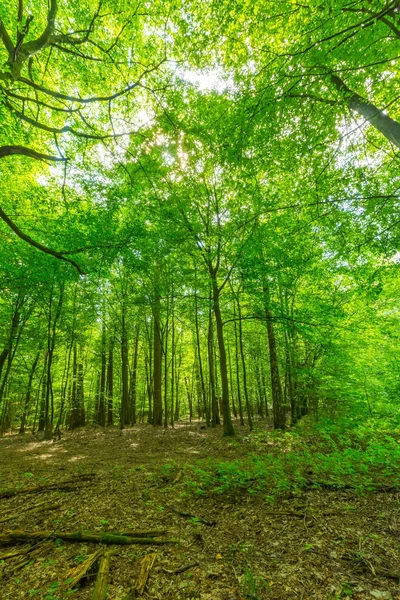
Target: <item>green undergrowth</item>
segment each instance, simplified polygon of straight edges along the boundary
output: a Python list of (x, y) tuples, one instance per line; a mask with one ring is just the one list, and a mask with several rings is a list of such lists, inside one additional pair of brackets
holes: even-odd
[[(262, 492), (271, 500), (285, 493), (298, 493), (306, 489), (337, 489), (349, 487), (359, 492), (372, 491), (390, 487), (400, 487), (400, 424), (393, 420), (359, 422), (344, 418), (334, 424), (327, 419), (315, 425), (305, 422), (294, 429), (284, 432), (259, 432), (251, 435), (248, 452), (245, 457), (221, 461), (214, 458), (209, 458), (195, 464), (186, 465), (186, 484), (190, 491), (198, 495), (209, 493), (224, 494), (242, 490), (252, 494)], [(231, 442), (234, 447), (245, 442), (237, 440)]]

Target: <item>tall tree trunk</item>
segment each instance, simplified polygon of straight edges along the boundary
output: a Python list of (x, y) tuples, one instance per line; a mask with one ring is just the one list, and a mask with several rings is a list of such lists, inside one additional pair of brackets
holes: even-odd
[(97, 420), (98, 424), (104, 427), (106, 423), (105, 396), (106, 380), (106, 368), (107, 364), (106, 353), (106, 331), (105, 324), (103, 318), (102, 327), (101, 350), (101, 362), (100, 383), (99, 390), (98, 409), (98, 413)]
[(138, 358), (139, 336), (140, 331), (139, 324), (136, 324), (135, 331), (135, 338), (134, 345), (133, 360), (130, 383), (130, 393), (131, 417), (131, 422), (134, 426), (137, 421), (137, 376)]
[(274, 429), (285, 429), (285, 410), (283, 404), (282, 390), (279, 373), (279, 367), (277, 353), (275, 336), (272, 318), (272, 314), (270, 310), (270, 299), (268, 286), (264, 284), (263, 289), (264, 293), (265, 313), (267, 327), (271, 377), (271, 384), (273, 408)]
[(153, 306), (154, 341), (153, 348), (153, 426), (161, 426), (163, 422), (162, 391), (162, 346), (160, 320), (160, 296), (157, 292)]
[(265, 414), (267, 418), (269, 415), (269, 410), (267, 396), (267, 390), (265, 374), (262, 364), (261, 365), (261, 374), (262, 386), (264, 403), (265, 409)]
[(237, 393), (239, 409), (240, 423), (243, 427), (244, 424), (243, 411), (241, 395), (240, 368), (239, 367), (239, 349), (237, 329), (236, 313), (236, 309), (234, 305), (234, 325), (235, 347), (235, 353), (236, 375)]
[(163, 338), (163, 344), (164, 366), (164, 420), (164, 428), (167, 429), (168, 427), (168, 359), (169, 355), (168, 351), (169, 331), (169, 321), (168, 306), (167, 309), (167, 316)]
[(146, 347), (145, 356), (145, 367), (146, 385), (148, 401), (148, 423), (151, 424), (153, 423), (153, 379), (154, 379), (152, 370), (153, 360), (153, 356), (152, 354), (154, 342), (154, 318), (152, 318), (149, 328), (148, 326), (147, 319), (145, 322), (145, 327), (147, 343)]
[(193, 416), (193, 411), (192, 396), (191, 391), (189, 388), (188, 380), (186, 376), (184, 379), (187, 392), (188, 405), (189, 411), (189, 420), (191, 423)]
[(254, 356), (254, 371), (256, 382), (258, 397), (258, 412), (262, 420), (264, 417), (264, 404), (262, 384), (260, 372), (260, 365), (258, 360), (259, 356)]
[(77, 394), (77, 349), (76, 342), (74, 342), (73, 347), (72, 372), (72, 383), (70, 391), (70, 397), (69, 402), (70, 406), (69, 425), (70, 429), (75, 429), (78, 425), (78, 417)]
[(73, 335), (70, 344), (67, 350), (66, 358), (64, 360), (64, 369), (61, 386), (61, 392), (59, 414), (56, 425), (55, 430), (55, 435), (60, 436), (60, 429), (63, 422), (64, 416), (65, 403), (67, 392), (68, 387), (69, 377), (71, 358), (74, 342), (74, 338)]
[(50, 299), (49, 312), (48, 350), (46, 391), (45, 406), (45, 422), (44, 439), (51, 439), (52, 435), (53, 426), (54, 404), (52, 384), (52, 366), (56, 340), (56, 329), (60, 317), (63, 304), (64, 288), (63, 282), (59, 287), (59, 298), (54, 316), (52, 319), (52, 299)]
[(231, 350), (230, 345), (228, 342), (227, 349), (228, 353), (229, 375), (229, 381), (231, 393), (232, 405), (232, 409), (235, 420), (237, 417), (237, 411), (235, 401), (234, 389), (233, 374), (232, 362), (231, 355)]
[(209, 266), (209, 272), (211, 277), (213, 298), (213, 306), (216, 323), (216, 330), (218, 343), (220, 362), (221, 383), (222, 389), (222, 400), (223, 420), (224, 436), (233, 436), (235, 433), (232, 423), (230, 408), (227, 361), (223, 328), (223, 322), (220, 307), (220, 291), (217, 283), (215, 270), (210, 263)]
[(84, 399), (84, 374), (82, 358), (82, 348), (80, 348), (80, 359), (78, 363), (77, 370), (77, 399), (79, 415), (78, 423), (81, 427), (85, 425), (86, 419)]
[(239, 333), (239, 344), (241, 360), (242, 365), (243, 387), (244, 392), (245, 396), (246, 410), (248, 419), (248, 423), (250, 431), (254, 430), (253, 429), (253, 425), (250, 406), (248, 390), (247, 379), (247, 373), (245, 357), (243, 339), (243, 333), (241, 311), (240, 303), (238, 294), (236, 295), (236, 299), (238, 311)]
[(122, 313), (121, 349), (121, 358), (122, 380), (122, 390), (121, 407), (120, 424), (121, 430), (125, 425), (129, 424), (129, 389), (128, 344), (128, 338), (126, 320), (126, 309), (125, 302), (123, 300)]
[(22, 415), (21, 419), (21, 423), (19, 431), (20, 434), (24, 434), (25, 430), (28, 413), (30, 407), (32, 384), (33, 380), (39, 360), (40, 356), (40, 350), (39, 350), (34, 360), (29, 373), (28, 382), (25, 397), (25, 401)]
[(172, 427), (174, 427), (175, 409), (174, 403), (175, 397), (174, 398), (175, 390), (175, 364), (176, 360), (175, 333), (175, 329), (174, 306), (174, 298), (172, 293), (172, 302), (171, 325), (171, 336), (172, 334), (171, 343), (171, 408), (170, 423)]
[[(0, 354), (0, 381), (1, 379), (2, 373), (4, 365), (9, 355), (12, 351), (13, 343), (17, 333), (20, 322), (20, 311), (25, 299), (23, 295), (19, 293), (16, 299), (11, 319), (10, 329), (7, 341), (3, 350)], [(1, 398), (0, 403), (1, 405)]]
[(109, 343), (108, 354), (107, 377), (106, 389), (107, 393), (107, 425), (112, 427), (113, 423), (113, 406), (114, 384), (114, 340), (115, 342), (114, 336), (110, 336)]
[(211, 396), (211, 425), (214, 427), (220, 423), (218, 406), (216, 394), (215, 377), (214, 352), (214, 338), (213, 327), (212, 312), (210, 307), (209, 313), (208, 330), (208, 353), (209, 375), (210, 386)]
[(182, 363), (182, 341), (179, 346), (179, 357), (177, 367), (176, 377), (175, 396), (175, 411), (174, 418), (175, 422), (179, 420), (180, 414), (180, 394), (179, 396), (180, 388), (181, 369)]
[(48, 353), (46, 350), (44, 361), (43, 373), (41, 381), (41, 390), (39, 411), (38, 432), (43, 432), (45, 428), (45, 404), (46, 400), (47, 378), (47, 369)]
[[(207, 408), (206, 391), (203, 368), (201, 352), (200, 336), (200, 332), (198, 314), (198, 308), (197, 291), (195, 294), (195, 321), (196, 341), (198, 364), (198, 370), (200, 387), (199, 391), (201, 392), (202, 408), (203, 416), (207, 417), (206, 418), (207, 426), (210, 426), (208, 413)], [(200, 417), (200, 410), (199, 412), (199, 419)], [(199, 396), (198, 396), (200, 401), (200, 394)]]

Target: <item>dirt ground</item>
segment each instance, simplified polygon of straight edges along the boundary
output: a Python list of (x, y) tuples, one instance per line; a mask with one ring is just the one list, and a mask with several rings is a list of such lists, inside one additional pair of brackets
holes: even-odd
[[(90, 481), (77, 480), (70, 490), (52, 490), (0, 498), (0, 534), (8, 530), (89, 531), (96, 533), (131, 530), (168, 530), (164, 537), (176, 542), (159, 546), (112, 546), (108, 600), (123, 600), (134, 587), (144, 555), (157, 554), (142, 598), (186, 600), (337, 599), (342, 598), (400, 600), (400, 529), (399, 494), (371, 493), (359, 495), (350, 490), (334, 491), (308, 491), (293, 497), (289, 495), (272, 504), (265, 495), (240, 492), (221, 495), (210, 494), (198, 497), (188, 490), (186, 465), (198, 463), (208, 457), (232, 459), (245, 455), (252, 447), (248, 431), (239, 432), (235, 442), (221, 438), (221, 430), (203, 430), (197, 425), (184, 425), (165, 431), (143, 425), (125, 430), (93, 428), (67, 433), (58, 441), (42, 441), (30, 435), (9, 435), (0, 439), (0, 491), (68, 480), (82, 474), (95, 474)], [(21, 565), (21, 555), (10, 559), (3, 556), (22, 546), (0, 546), (0, 599), (6, 599), (86, 600), (92, 598), (96, 571), (71, 594), (63, 586), (69, 572), (99, 547), (94, 543), (47, 541), (46, 553)], [(174, 571), (189, 567), (179, 574)]]

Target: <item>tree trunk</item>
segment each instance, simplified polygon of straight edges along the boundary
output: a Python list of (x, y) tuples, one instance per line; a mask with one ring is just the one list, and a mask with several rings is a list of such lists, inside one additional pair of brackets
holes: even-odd
[(67, 393), (69, 377), (71, 357), (74, 342), (72, 337), (69, 347), (67, 350), (66, 357), (64, 360), (64, 369), (61, 386), (61, 393), (59, 414), (57, 422), (55, 429), (55, 434), (60, 435), (60, 428), (63, 422), (64, 417), (65, 401)]
[[(195, 319), (196, 341), (197, 352), (198, 362), (198, 369), (200, 388), (202, 403), (202, 410), (207, 422), (207, 426), (210, 426), (207, 408), (206, 392), (203, 369), (201, 353), (200, 336), (200, 331), (198, 317), (198, 312), (197, 291), (195, 294)], [(200, 395), (198, 395), (199, 399), (200, 401)], [(199, 412), (199, 419), (200, 417), (200, 410)]]
[(26, 391), (24, 407), (22, 415), (20, 428), (19, 431), (20, 435), (25, 433), (25, 429), (27, 417), (30, 406), (31, 394), (33, 378), (39, 361), (40, 355), (40, 350), (36, 356), (33, 363), (29, 373), (28, 382)]
[(269, 291), (268, 287), (265, 283), (263, 288), (264, 294), (265, 310), (268, 338), (270, 364), (273, 411), (274, 429), (285, 429), (285, 412), (283, 404), (282, 390), (279, 373), (279, 367), (277, 353), (275, 336), (272, 319), (272, 315), (269, 306)]
[(234, 325), (235, 347), (235, 354), (236, 374), (237, 394), (239, 409), (240, 423), (243, 427), (244, 424), (243, 411), (241, 395), (240, 374), (239, 361), (239, 350), (237, 330), (236, 312), (234, 306)]
[(228, 374), (226, 353), (223, 329), (223, 323), (219, 301), (220, 290), (219, 290), (216, 278), (216, 273), (210, 263), (209, 270), (212, 284), (213, 302), (213, 306), (216, 323), (216, 328), (220, 361), (220, 366), (222, 393), (222, 402), (223, 420), (224, 436), (233, 436), (235, 433), (232, 423), (230, 408)]
[(98, 424), (104, 427), (106, 423), (105, 394), (106, 382), (106, 366), (107, 361), (106, 356), (106, 331), (105, 324), (103, 318), (102, 327), (101, 352), (101, 364), (100, 383), (99, 392), (98, 409), (98, 413), (97, 420)]
[(174, 300), (173, 296), (172, 296), (171, 331), (171, 385), (171, 408), (170, 423), (171, 427), (174, 427), (175, 409), (174, 403), (175, 399), (174, 395), (175, 393), (175, 368), (176, 358), (175, 335), (175, 330), (174, 307)]
[(114, 338), (112, 335), (109, 340), (108, 358), (106, 390), (107, 394), (107, 425), (112, 427), (113, 423), (113, 410), (114, 370)]
[(77, 394), (77, 351), (76, 342), (74, 342), (73, 347), (72, 372), (72, 382), (70, 394), (70, 406), (69, 425), (70, 429), (75, 429), (78, 425), (78, 417)]
[(130, 386), (130, 394), (131, 416), (131, 422), (134, 426), (137, 421), (136, 409), (137, 401), (137, 375), (138, 357), (139, 335), (140, 331), (139, 324), (136, 324), (135, 331), (135, 335), (134, 348), (132, 369), (131, 373)]
[(154, 339), (153, 352), (153, 426), (161, 426), (163, 421), (162, 394), (162, 347), (160, 321), (160, 295), (157, 293), (153, 306)]
[(246, 410), (248, 419), (248, 423), (250, 431), (252, 431), (253, 427), (248, 391), (247, 380), (247, 373), (245, 357), (243, 339), (243, 332), (241, 314), (241, 309), (240, 304), (239, 297), (240, 296), (236, 295), (236, 299), (238, 311), (239, 327), (239, 344), (241, 359), (242, 366), (243, 384), (243, 388), (245, 396)]
[(164, 365), (164, 428), (167, 429), (168, 427), (168, 404), (167, 400), (168, 390), (168, 351), (169, 329), (169, 316), (167, 311), (167, 316), (163, 338), (163, 343)]
[(364, 100), (360, 95), (348, 88), (346, 84), (336, 75), (332, 74), (330, 77), (332, 82), (335, 86), (344, 96), (348, 107), (356, 112), (360, 115), (373, 127), (381, 133), (400, 150), (400, 123), (388, 116), (385, 111), (378, 108), (373, 104)]
[(122, 313), (121, 348), (122, 390), (121, 407), (120, 424), (121, 430), (125, 425), (129, 424), (129, 385), (128, 362), (128, 339), (126, 321), (126, 308), (123, 302)]
[(64, 289), (64, 285), (62, 282), (59, 287), (59, 298), (53, 319), (52, 314), (52, 298), (50, 298), (49, 307), (49, 313), (48, 344), (47, 373), (45, 407), (45, 422), (44, 439), (51, 439), (53, 427), (54, 405), (52, 382), (52, 373), (51, 373), (55, 347), (56, 339), (56, 328), (60, 317), (63, 304)]
[(210, 308), (209, 315), (208, 338), (208, 354), (209, 372), (209, 376), (211, 396), (211, 425), (214, 427), (220, 423), (217, 399), (216, 397), (215, 376), (214, 353), (214, 338), (212, 317), (212, 313)]

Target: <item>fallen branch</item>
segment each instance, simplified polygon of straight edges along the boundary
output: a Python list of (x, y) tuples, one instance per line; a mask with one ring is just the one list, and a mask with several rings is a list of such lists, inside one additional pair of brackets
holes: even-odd
[(12, 513), (0, 519), (0, 523), (2, 523), (14, 519), (19, 518), (20, 514), (22, 513), (38, 511), (40, 512), (44, 512), (48, 510), (53, 510), (57, 509), (61, 506), (60, 503), (57, 503), (45, 501), (30, 507), (22, 508), (18, 508), (18, 514)]
[(0, 579), (5, 576), (11, 575), (13, 573), (28, 564), (33, 560), (47, 553), (53, 546), (52, 541), (47, 543), (36, 546), (26, 553), (26, 556), (21, 560), (8, 568), (0, 575)]
[(193, 562), (188, 564), (174, 570), (168, 570), (164, 568), (163, 567), (163, 571), (166, 573), (175, 575), (180, 574), (189, 570), (197, 566), (199, 566), (199, 562)]
[(136, 583), (136, 590), (139, 595), (142, 595), (146, 586), (150, 572), (154, 564), (156, 557), (156, 553), (150, 554), (145, 556), (142, 561), (139, 576)]
[(4, 560), (18, 556), (26, 554), (32, 550), (32, 548), (20, 548), (17, 550), (15, 550), (8, 552), (0, 554), (0, 560)]
[(72, 479), (57, 483), (53, 483), (43, 484), (37, 486), (33, 486), (25, 488), (19, 488), (7, 490), (0, 492), (0, 498), (9, 498), (21, 494), (39, 493), (43, 491), (58, 490), (70, 491), (75, 490), (78, 483), (89, 481), (96, 477), (96, 474), (86, 474), (82, 475), (79, 475)]
[(326, 516), (330, 516), (340, 514), (342, 514), (342, 512), (335, 510), (326, 510), (318, 513), (306, 511), (302, 512), (298, 511), (263, 511), (263, 515), (281, 516), (285, 516), (297, 518), (314, 518)]
[(99, 569), (92, 598), (92, 600), (106, 600), (108, 584), (108, 580), (110, 567), (110, 558), (113, 552), (107, 551), (101, 560)]
[(216, 525), (216, 521), (212, 520), (212, 521), (204, 519), (187, 512), (183, 511), (181, 511), (171, 506), (171, 510), (180, 516), (187, 518), (192, 519), (199, 523), (212, 527)]
[(365, 557), (361, 557), (357, 554), (345, 554), (341, 557), (347, 560), (360, 564), (363, 570), (368, 570), (375, 576), (380, 576), (396, 580), (398, 583), (400, 580), (400, 571), (393, 571), (387, 568), (372, 564), (370, 560)]
[(85, 577), (86, 577), (89, 571), (92, 567), (103, 554), (104, 552), (103, 547), (95, 552), (89, 555), (88, 557), (84, 562), (70, 570), (67, 576), (65, 583), (65, 589), (68, 590), (72, 589)]
[(400, 580), (400, 571), (394, 572), (388, 569), (381, 567), (374, 566), (374, 570), (376, 575), (396, 580), (398, 584)]
[(115, 532), (108, 532), (114, 535), (132, 537), (147, 537), (152, 538), (166, 535), (169, 532), (166, 530), (147, 530), (149, 531), (143, 530), (125, 530), (127, 531)]
[(20, 530), (12, 530), (0, 534), (0, 544), (12, 544), (16, 542), (32, 541), (44, 539), (60, 539), (66, 541), (76, 542), (99, 543), (110, 545), (131, 545), (135, 544), (142, 545), (159, 545), (177, 543), (173, 540), (160, 540), (152, 538), (131, 537), (115, 534), (106, 533), (96, 534), (89, 532), (84, 533), (80, 531), (74, 532), (41, 531), (27, 532)]

